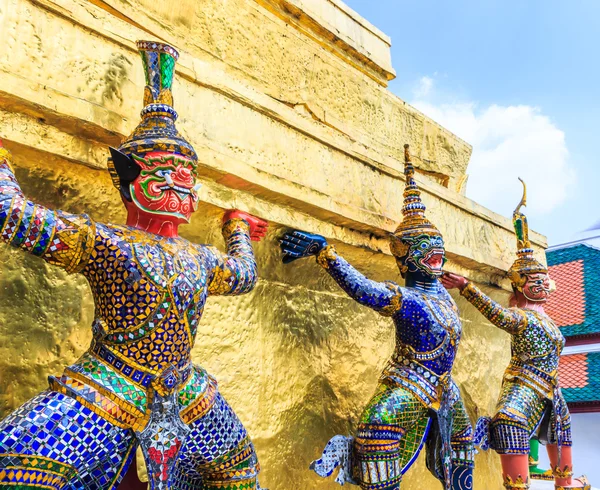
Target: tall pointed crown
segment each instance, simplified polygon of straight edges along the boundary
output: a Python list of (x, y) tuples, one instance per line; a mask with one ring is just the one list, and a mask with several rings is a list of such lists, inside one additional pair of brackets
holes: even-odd
[[(121, 145), (118, 149), (125, 154), (134, 154), (141, 155), (154, 151), (163, 151), (175, 153), (197, 160), (197, 156), (192, 146), (180, 135), (175, 126), (175, 122), (178, 116), (173, 106), (172, 88), (175, 71), (175, 65), (179, 55), (176, 49), (166, 44), (148, 41), (138, 41), (137, 46), (142, 59), (146, 82), (143, 99), (144, 107), (141, 112), (141, 121), (133, 132)], [(118, 188), (118, 177), (110, 160), (109, 170)]]
[(414, 179), (415, 170), (411, 160), (409, 149), (409, 145), (405, 143), (404, 148), (405, 161), (404, 168), (405, 179), (404, 201), (402, 210), (404, 218), (391, 236), (391, 249), (393, 254), (397, 257), (401, 257), (405, 255), (407, 250), (407, 246), (401, 242), (422, 235), (441, 236), (440, 232), (425, 216), (426, 207), (421, 200), (421, 193)]
[(515, 286), (522, 287), (525, 281), (523, 274), (538, 273), (548, 273), (548, 268), (534, 258), (534, 252), (529, 237), (529, 230), (527, 218), (521, 211), (521, 207), (527, 206), (527, 191), (525, 182), (520, 178), (519, 179), (523, 185), (523, 194), (522, 199), (513, 213), (513, 224), (517, 241), (517, 258), (509, 270), (508, 275)]

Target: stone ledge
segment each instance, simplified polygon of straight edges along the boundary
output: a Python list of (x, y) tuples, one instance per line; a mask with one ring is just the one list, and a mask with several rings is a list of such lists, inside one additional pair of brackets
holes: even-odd
[[(266, 174), (240, 161), (234, 161), (209, 146), (197, 144), (196, 148), (201, 161), (203, 188), (200, 196), (202, 201), (224, 209), (234, 206), (246, 211), (259, 215), (273, 223), (288, 227), (299, 227), (322, 234), (335, 241), (389, 255), (387, 233), (394, 229), (400, 217), (394, 219), (350, 207), (329, 197), (325, 198), (307, 188), (303, 188), (281, 177)], [(509, 221), (462, 197), (458, 197), (439, 185), (436, 190), (422, 184), (425, 202), (429, 204), (428, 216), (438, 225), (445, 235), (451, 270), (468, 271), (471, 279), (507, 287), (507, 283), (502, 281), (503, 272), (512, 264), (513, 236)], [(71, 135), (29, 116), (0, 110), (0, 121), (6, 146), (13, 151), (17, 165), (28, 166), (32, 162), (42, 162), (46, 167), (62, 163), (79, 164), (97, 170), (104, 170), (107, 149), (105, 145)], [(543, 237), (533, 234), (539, 252), (544, 244)], [(443, 218), (449, 216), (454, 223), (451, 227)]]
[[(152, 0), (95, 0), (91, 3), (80, 0), (31, 0), (35, 4), (130, 50), (135, 40), (141, 38), (159, 39), (179, 47), (183, 54), (178, 68), (188, 57), (220, 74), (224, 81), (233, 79), (294, 109), (303, 115), (344, 135), (357, 146), (375, 150), (381, 161), (394, 162), (403, 157), (403, 144), (409, 141), (414, 157), (420, 158), (419, 167), (431, 178), (454, 190), (461, 191), (471, 151), (471, 146), (350, 66), (312, 38), (295, 29), (291, 29), (286, 21), (257, 3), (239, 0), (229, 8), (243, 11), (238, 19), (223, 18), (219, 2), (207, 2), (199, 18), (196, 1), (184, 0), (168, 9)], [(236, 21), (248, 22), (240, 40), (245, 48), (232, 51), (228, 48)], [(279, 49), (289, 49), (290, 70), (276, 70), (271, 66), (281, 64)], [(254, 39), (259, 39), (263, 44), (256, 45)], [(20, 0), (5, 0), (18, 4)]]
[[(401, 164), (380, 148), (365, 145), (277, 100), (223, 71), (222, 65), (201, 60), (183, 52), (180, 60), (175, 98), (180, 117), (179, 127), (198, 151), (204, 178), (231, 190), (234, 203), (243, 192), (246, 211), (260, 201), (257, 212), (271, 221), (287, 226), (298, 226), (305, 222), (307, 228), (349, 244), (387, 253), (387, 233), (393, 230), (401, 218), (403, 179)], [(144, 35), (136, 25), (115, 18), (91, 5), (69, 0), (58, 0), (63, 7), (49, 0), (34, 0), (45, 9), (32, 9), (31, 4), (12, 0), (15, 4), (29, 9), (29, 23), (24, 23), (16, 8), (13, 18), (0, 17), (6, 27), (7, 56), (12, 59), (11, 72), (0, 71), (0, 103), (3, 137), (27, 149), (98, 169), (105, 169), (106, 146), (116, 144), (137, 125), (143, 82), (142, 70), (136, 67), (135, 39)], [(455, 262), (491, 277), (502, 274), (513, 261), (514, 238), (510, 221), (443, 187), (419, 178), (429, 217), (444, 233), (450, 258)], [(415, 111), (410, 111), (415, 126), (402, 135), (406, 142), (421, 141), (434, 129), (443, 130)], [(57, 54), (55, 42), (39, 43), (27, 35), (30, 23), (39, 23), (39, 29), (55, 32), (61, 41), (61, 48)], [(545, 238), (533, 233), (532, 238), (538, 249), (545, 247)], [(119, 27), (119, 34), (106, 26), (109, 19)], [(293, 217), (293, 213), (316, 220), (311, 223)]]
[(282, 18), (299, 30), (312, 38), (326, 49), (332, 52), (374, 80), (384, 86), (395, 77), (395, 72), (392, 66), (390, 49), (391, 45), (391, 39), (359, 15), (342, 2), (338, 0), (255, 0), (261, 5)]

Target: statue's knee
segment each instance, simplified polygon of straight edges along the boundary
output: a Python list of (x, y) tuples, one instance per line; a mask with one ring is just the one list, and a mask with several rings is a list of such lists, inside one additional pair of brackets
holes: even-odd
[(473, 428), (470, 423), (465, 426), (458, 429), (454, 428), (453, 432), (451, 436), (451, 442), (454, 446), (454, 444), (460, 444), (464, 445), (473, 443), (474, 432)]
[(502, 412), (497, 412), (492, 418), (490, 424), (490, 431), (506, 430), (510, 427), (526, 428), (527, 424), (527, 420), (523, 420), (513, 415), (508, 415)]
[(526, 422), (518, 419), (511, 419), (499, 414), (492, 419), (490, 426), (490, 442), (492, 447), (500, 454), (527, 454), (529, 450), (530, 433)]
[(406, 431), (399, 426), (379, 423), (361, 423), (358, 427), (356, 439), (358, 441), (366, 441), (365, 444), (369, 441), (387, 441), (396, 442), (400, 440)]

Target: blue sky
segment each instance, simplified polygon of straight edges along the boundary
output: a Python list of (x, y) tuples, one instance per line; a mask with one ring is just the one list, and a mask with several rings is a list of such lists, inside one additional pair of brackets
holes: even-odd
[(528, 217), (531, 228), (548, 236), (551, 246), (580, 237), (578, 233), (600, 221), (600, 134), (600, 0), (556, 0), (425, 0), (413, 1), (389, 0), (344, 0), (348, 5), (392, 38), (392, 61), (398, 77), (390, 83), (389, 89), (474, 145), (467, 195), (496, 212), (509, 216), (519, 200), (520, 191), (517, 176), (521, 176), (527, 181), (529, 189)]

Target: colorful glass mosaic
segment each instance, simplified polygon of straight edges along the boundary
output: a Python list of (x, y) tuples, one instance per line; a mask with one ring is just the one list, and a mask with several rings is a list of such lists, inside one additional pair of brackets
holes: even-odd
[(376, 282), (367, 278), (341, 257), (323, 237), (296, 230), (288, 233), (282, 239), (283, 261), (287, 263), (302, 257), (315, 255), (318, 262), (348, 295), (357, 302), (393, 319), (396, 329), (396, 349), (381, 377), (379, 387), (360, 418), (354, 438), (336, 435), (326, 446), (321, 457), (310, 466), (322, 477), (330, 476), (336, 468), (340, 468), (337, 483), (354, 482), (366, 490), (395, 490), (400, 488), (402, 476), (409, 469), (423, 447), (427, 446), (427, 466), (447, 489), (472, 489), (472, 473), (474, 456), (472, 427), (458, 389), (450, 376), (462, 332), (462, 327), (455, 302), (438, 281), (444, 261), (444, 245), (442, 236), (425, 216), (425, 208), (420, 198), (420, 191), (414, 179), (414, 169), (406, 146), (404, 209), (404, 219), (392, 239), (393, 249), (408, 287), (402, 287), (392, 282)]
[[(177, 236), (155, 234), (135, 226), (108, 225), (95, 222), (87, 216), (53, 211), (25, 199), (12, 170), (10, 153), (0, 146), (0, 236), (6, 242), (73, 273), (81, 273), (89, 282), (95, 302), (92, 343), (88, 351), (61, 375), (50, 377), (50, 389), (34, 398), (0, 422), (0, 488), (88, 489), (95, 490), (116, 488), (130, 464), (136, 448), (142, 446), (152, 489), (256, 489), (259, 467), (255, 451), (242, 424), (219, 392), (216, 381), (200, 367), (192, 364), (191, 351), (205, 302), (210, 295), (238, 295), (252, 290), (257, 280), (249, 222), (231, 212), (223, 227), (227, 255), (210, 246), (193, 244)], [(144, 178), (173, 202), (186, 203), (197, 198), (192, 189), (195, 172), (193, 148), (175, 131), (171, 89), (177, 52), (171, 47), (160, 43), (139, 42), (148, 84), (141, 124), (112, 157), (110, 168), (126, 203), (132, 203), (139, 188), (135, 182)], [(143, 160), (150, 166), (141, 170), (129, 165), (158, 149), (162, 151), (160, 158)], [(179, 173), (189, 181), (190, 188), (177, 184)], [(178, 209), (169, 208), (176, 224)], [(178, 168), (165, 170), (164, 165)]]
[[(526, 217), (520, 210), (526, 203), (526, 187), (523, 182), (523, 197), (513, 215), (513, 222), (517, 239), (517, 258), (508, 272), (514, 292), (512, 299), (516, 307), (506, 309), (494, 301), (472, 283), (459, 276), (448, 274), (444, 276), (443, 281), (447, 288), (459, 287), (462, 295), (470, 302), (493, 324), (511, 335), (511, 360), (505, 372), (495, 415), (491, 418), (482, 418), (477, 424), (477, 439), (496, 450), (501, 455), (505, 489), (530, 488), (530, 474), (522, 474), (524, 463), (535, 470), (538, 478), (555, 477), (557, 485), (571, 482), (572, 470), (571, 450), (564, 451), (566, 457), (562, 459), (562, 448), (572, 446), (570, 414), (558, 381), (559, 361), (565, 340), (556, 323), (545, 313), (544, 306), (551, 292), (551, 285), (546, 266), (536, 259), (529, 238), (529, 231)], [(553, 475), (537, 469), (537, 439), (544, 444), (549, 444), (549, 454), (556, 459)], [(529, 457), (531, 437), (535, 438), (534, 458)], [(489, 423), (489, 439), (481, 435)]]
[(505, 308), (492, 300), (471, 282), (460, 293), (495, 325), (511, 334), (512, 357), (505, 374), (496, 414), (491, 423), (491, 447), (501, 454), (529, 454), (529, 441), (534, 432), (540, 429), (540, 425), (548, 407), (553, 421), (547, 428), (549, 432), (544, 440), (571, 446), (570, 418), (566, 404), (558, 386), (558, 372), (559, 358), (565, 342), (563, 336), (550, 317), (537, 311)]

